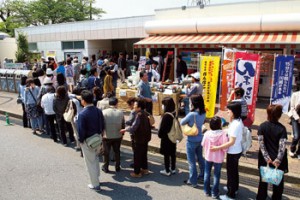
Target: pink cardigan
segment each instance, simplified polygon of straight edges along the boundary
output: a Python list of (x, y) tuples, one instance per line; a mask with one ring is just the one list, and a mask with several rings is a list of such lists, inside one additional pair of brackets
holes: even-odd
[(225, 149), (219, 150), (214, 152), (209, 149), (213, 146), (219, 146), (225, 143), (229, 140), (225, 131), (221, 130), (216, 130), (214, 131), (210, 130), (205, 133), (201, 143), (205, 152), (205, 157), (206, 161), (217, 163), (222, 163), (224, 159), (227, 149)]

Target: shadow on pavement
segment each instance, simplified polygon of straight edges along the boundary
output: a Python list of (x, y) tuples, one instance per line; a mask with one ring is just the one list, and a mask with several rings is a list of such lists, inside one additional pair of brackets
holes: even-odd
[(101, 191), (98, 193), (104, 196), (108, 196), (109, 197), (113, 200), (126, 199), (137, 199), (150, 200), (153, 198), (149, 196), (147, 191), (141, 188), (137, 187), (130, 186), (126, 186), (119, 184), (115, 182), (102, 182), (100, 183)]

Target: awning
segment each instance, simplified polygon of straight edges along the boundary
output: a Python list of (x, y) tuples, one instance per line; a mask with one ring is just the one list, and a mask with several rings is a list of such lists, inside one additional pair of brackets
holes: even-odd
[(286, 46), (290, 46), (292, 48), (296, 48), (296, 44), (300, 44), (300, 32), (267, 32), (263, 33), (226, 33), (204, 34), (198, 34), (164, 35), (158, 35), (150, 36), (134, 44), (134, 48), (221, 48), (221, 46), (244, 48), (286, 48)]

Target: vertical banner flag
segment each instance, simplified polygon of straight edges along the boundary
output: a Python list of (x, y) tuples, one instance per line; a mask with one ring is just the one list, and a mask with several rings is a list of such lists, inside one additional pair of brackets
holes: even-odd
[(221, 81), (222, 79), (221, 86), (220, 105), (220, 110), (225, 111), (226, 109), (227, 103), (227, 99), (229, 98), (231, 91), (234, 87), (234, 62), (235, 52), (233, 49), (229, 49), (225, 48), (223, 50), (224, 56), (223, 54), (222, 73)]
[(216, 56), (201, 56), (200, 59), (200, 79), (203, 86), (203, 95), (205, 106), (206, 112), (206, 116), (207, 118), (211, 118), (214, 116), (215, 112), (216, 96), (218, 84), (219, 67), (220, 63), (220, 57)]
[(257, 54), (250, 53), (244, 52), (236, 52), (235, 57), (235, 88), (239, 87), (243, 88), (245, 92), (244, 97), (247, 103), (248, 107), (248, 116), (245, 122), (243, 123), (247, 126), (251, 126), (253, 124), (256, 105), (256, 101), (257, 97), (259, 83), (260, 67), (260, 56)]
[(272, 90), (271, 99), (271, 104), (279, 104), (283, 106), (283, 111), (284, 113), (288, 112), (288, 108), (291, 96), (292, 90), (293, 70), (295, 60), (294, 56), (288, 56), (280, 55), (275, 58), (275, 66), (274, 73)]

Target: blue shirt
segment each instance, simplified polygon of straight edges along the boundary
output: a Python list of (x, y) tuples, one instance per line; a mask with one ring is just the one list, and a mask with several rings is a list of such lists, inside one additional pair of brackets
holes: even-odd
[(64, 76), (65, 78), (65, 67), (62, 65), (60, 65), (56, 70), (57, 74), (60, 73), (62, 73)]
[(202, 132), (202, 126), (204, 123), (206, 116), (206, 114), (205, 113), (200, 115), (198, 111), (194, 112), (191, 112), (182, 119), (180, 123), (181, 125), (185, 125), (188, 124), (191, 128), (194, 124), (196, 118), (196, 123), (198, 130), (198, 135), (196, 136), (188, 136), (187, 139), (190, 142), (201, 142), (203, 137)]
[(78, 117), (78, 139), (80, 143), (83, 143), (85, 139), (97, 133), (97, 134), (101, 134), (103, 131), (105, 126), (104, 123), (104, 119), (103, 114), (101, 110), (92, 105), (88, 105), (90, 106), (86, 106), (79, 114)]
[[(27, 105), (31, 104), (35, 104), (37, 103), (37, 99), (39, 92), (40, 88), (37, 86), (36, 85), (33, 89), (29, 88), (27, 88), (25, 89), (24, 104)], [(32, 93), (32, 95), (30, 94)], [(31, 93), (30, 92), (31, 90)]]
[(152, 98), (152, 94), (149, 83), (147, 82), (145, 82), (141, 80), (138, 85), (138, 97), (143, 98), (150, 98), (150, 99)]

